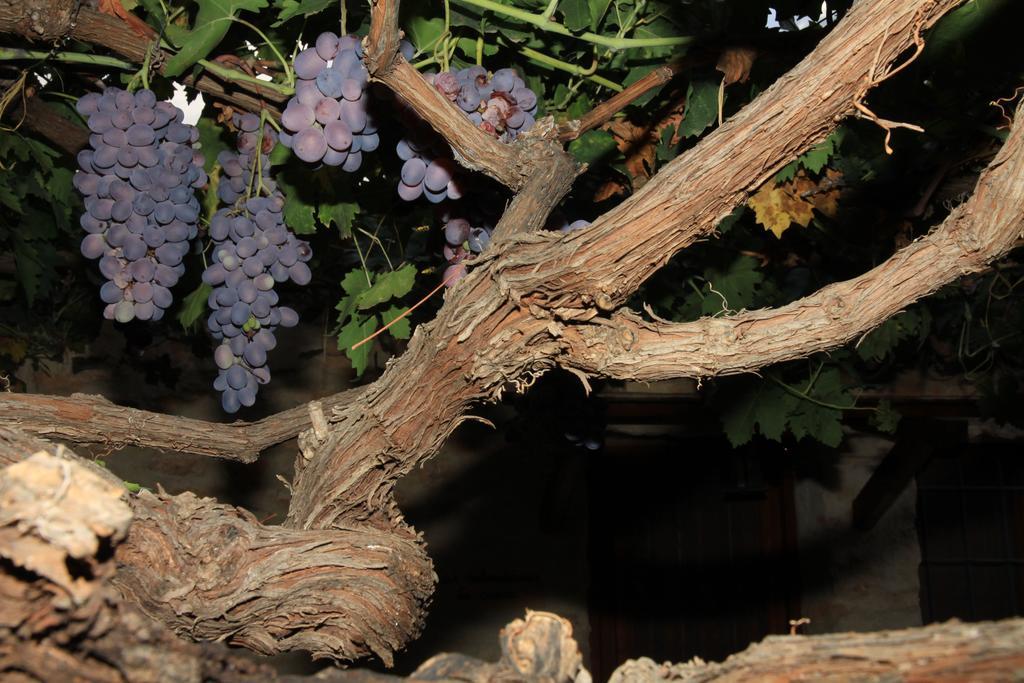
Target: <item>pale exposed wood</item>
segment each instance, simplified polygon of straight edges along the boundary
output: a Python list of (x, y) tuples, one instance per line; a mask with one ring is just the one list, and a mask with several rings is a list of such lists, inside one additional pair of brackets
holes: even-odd
[(654, 683), (662, 680), (680, 683), (725, 683), (803, 681), (841, 681), (849, 683), (896, 683), (950, 681), (997, 682), (1019, 680), (1024, 676), (1024, 619), (964, 624), (955, 621), (911, 629), (863, 633), (846, 633), (812, 636), (771, 636), (720, 663), (705, 663), (698, 660), (686, 664), (656, 663), (649, 659), (630, 660), (614, 671), (608, 683)]

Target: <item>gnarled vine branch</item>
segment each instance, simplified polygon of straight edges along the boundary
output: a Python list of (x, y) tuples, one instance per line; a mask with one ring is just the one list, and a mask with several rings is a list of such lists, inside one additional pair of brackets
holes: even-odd
[(837, 347), (861, 336), (916, 301), (964, 275), (978, 272), (1013, 248), (1024, 232), (1024, 127), (1019, 109), (1017, 125), (987, 169), (983, 172), (970, 199), (956, 208), (935, 231), (908, 245), (879, 266), (856, 278), (830, 285), (809, 296), (782, 307), (681, 323), (649, 322), (625, 310), (614, 314), (609, 324), (571, 326), (566, 329), (567, 352), (564, 365), (594, 376), (651, 381), (680, 377), (697, 378), (756, 371), (762, 367)]

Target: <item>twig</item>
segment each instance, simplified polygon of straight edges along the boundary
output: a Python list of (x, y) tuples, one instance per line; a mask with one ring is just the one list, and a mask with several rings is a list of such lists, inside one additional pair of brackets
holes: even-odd
[(561, 126), (558, 138), (564, 142), (572, 140), (587, 132), (600, 126), (609, 120), (617, 113), (650, 90), (661, 86), (667, 83), (685, 67), (685, 60), (679, 59), (660, 66), (626, 88), (595, 107), (576, 122)]

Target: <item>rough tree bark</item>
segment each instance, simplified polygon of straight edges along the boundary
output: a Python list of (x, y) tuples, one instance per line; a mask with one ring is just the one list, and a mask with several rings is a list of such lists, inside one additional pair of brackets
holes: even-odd
[[(1020, 234), (1024, 205), (1021, 189), (1023, 132), (1018, 124), (980, 182), (978, 193), (931, 237), (906, 248), (881, 268), (785, 308), (681, 325), (645, 321), (619, 307), (635, 289), (673, 254), (712, 232), (717, 222), (787, 162), (817, 142), (860, 105), (867, 92), (889, 74), (900, 57), (957, 0), (861, 0), (807, 58), (744, 109), (588, 229), (563, 236), (532, 232), (572, 183), (576, 165), (557, 146), (558, 130), (548, 124), (501, 153), (511, 166), (495, 168), (473, 127), (394, 54), (396, 1), (376, 0), (369, 63), (373, 75), (402, 95), (456, 147), (461, 162), (491, 174), (518, 192), (499, 226), (494, 244), (465, 279), (449, 291), (436, 319), (417, 328), (405, 354), (391, 362), (381, 378), (355, 396), (335, 402), (325, 421), (312, 419), (300, 438), (290, 511), (284, 527), (263, 528), (244, 513), (197, 498), (140, 496), (135, 504), (146, 506), (136, 526), (151, 531), (145, 541), (120, 554), (119, 587), (139, 600), (147, 614), (198, 640), (225, 639), (269, 653), (299, 647), (341, 659), (375, 653), (384, 658), (418, 630), (429, 581), (420, 539), (402, 518), (391, 493), (398, 478), (436, 452), (477, 401), (498, 399), (506, 389), (526, 390), (538, 375), (557, 366), (602, 376), (654, 378), (709, 375), (755, 369), (771, 362), (837, 346), (879, 324), (885, 317), (962, 273), (976, 270), (1003, 253)], [(405, 619), (394, 625), (386, 601), (363, 604), (340, 591), (336, 613), (315, 594), (353, 568), (332, 566), (358, 542), (384, 546), (397, 560), (384, 569), (367, 562), (363, 572), (411, 571), (398, 595)], [(62, 409), (63, 399), (6, 397), (8, 406), (23, 403), (15, 423), (39, 432), (95, 439), (127, 417), (94, 411), (86, 422)], [(297, 564), (288, 554), (316, 539), (337, 544), (326, 562)], [(170, 444), (164, 428), (150, 430), (135, 423), (131, 442), (196, 450), (195, 444)], [(299, 417), (275, 432), (276, 438), (305, 425)], [(294, 592), (295, 581), (307, 581), (315, 590)], [(230, 445), (219, 444), (209, 454), (230, 454)], [(231, 577), (225, 586), (211, 585), (217, 576)], [(258, 566), (258, 577), (240, 568)], [(220, 543), (204, 542), (215, 531)], [(262, 441), (239, 445), (244, 452)], [(308, 609), (319, 621), (303, 619)]]

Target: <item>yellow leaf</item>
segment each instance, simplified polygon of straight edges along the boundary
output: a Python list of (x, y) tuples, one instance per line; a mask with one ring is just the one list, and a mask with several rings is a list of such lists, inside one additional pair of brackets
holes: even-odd
[(747, 203), (755, 212), (756, 220), (777, 237), (781, 237), (784, 231), (794, 222), (806, 228), (813, 216), (813, 205), (790, 193), (787, 184), (780, 186), (768, 183), (755, 193)]

